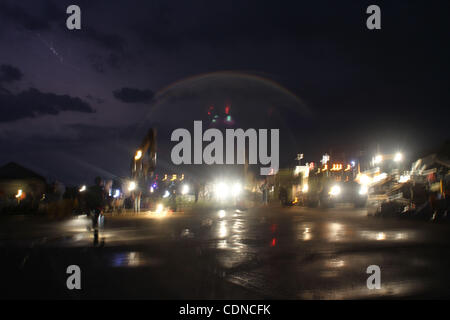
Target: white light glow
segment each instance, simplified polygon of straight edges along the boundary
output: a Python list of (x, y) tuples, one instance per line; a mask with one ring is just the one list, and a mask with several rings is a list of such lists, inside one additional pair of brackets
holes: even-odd
[(376, 155), (373, 161), (374, 161), (375, 164), (378, 164), (382, 162), (383, 160), (383, 156), (381, 155)]
[(367, 185), (371, 183), (371, 178), (368, 176), (364, 174), (362, 174), (359, 179), (360, 183), (363, 185)]
[(362, 185), (360, 188), (359, 193), (361, 195), (366, 195), (368, 192), (368, 187), (366, 185)]
[(15, 196), (16, 198), (20, 198), (21, 197), (23, 193), (22, 189), (19, 189), (16, 195)]
[(159, 214), (163, 212), (164, 208), (162, 204), (160, 203), (161, 204), (157, 204), (155, 212)]
[(304, 184), (302, 188), (302, 192), (305, 193), (307, 193), (309, 189), (309, 185), (308, 184)]
[(336, 185), (334, 185), (330, 190), (330, 195), (335, 196), (339, 195), (341, 193), (341, 189), (340, 186)]
[(394, 161), (397, 162), (401, 162), (403, 159), (403, 155), (399, 152), (397, 152), (394, 157)]
[(189, 193), (189, 185), (185, 184), (182, 186), (182, 194), (185, 195), (188, 193)]
[(408, 175), (401, 175), (399, 179), (399, 183), (404, 183), (409, 181), (410, 180), (410, 176)]
[(135, 157), (135, 160), (139, 160), (142, 156), (142, 151), (141, 150), (137, 150)]
[(136, 183), (133, 181), (132, 180), (129, 184), (128, 189), (130, 191), (132, 191), (136, 189)]
[(376, 183), (381, 181), (387, 178), (388, 174), (387, 176), (387, 173), (381, 173), (377, 175), (373, 178), (373, 182)]
[(229, 191), (225, 183), (219, 183), (215, 185), (215, 193), (217, 198), (222, 200), (228, 197), (228, 191)]
[(242, 191), (242, 187), (240, 183), (235, 183), (233, 187), (233, 196), (238, 196), (241, 192)]

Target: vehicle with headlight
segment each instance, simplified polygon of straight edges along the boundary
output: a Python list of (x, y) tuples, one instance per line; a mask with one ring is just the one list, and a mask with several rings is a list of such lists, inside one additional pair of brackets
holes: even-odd
[(232, 206), (237, 205), (242, 198), (243, 198), (243, 194), (244, 190), (242, 185), (240, 181), (234, 180), (220, 180), (213, 183), (212, 189), (213, 193), (213, 197), (215, 201), (223, 206)]
[(338, 204), (352, 204), (356, 207), (363, 207), (366, 205), (368, 197), (368, 190), (367, 186), (359, 184), (349, 176), (348, 178), (342, 175), (335, 174), (331, 175), (319, 174), (309, 175), (308, 184), (308, 188), (303, 191), (303, 203), (308, 206), (313, 207), (332, 207)]

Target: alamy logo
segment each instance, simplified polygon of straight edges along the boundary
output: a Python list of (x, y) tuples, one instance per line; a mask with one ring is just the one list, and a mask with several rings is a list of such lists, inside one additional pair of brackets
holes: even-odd
[[(268, 129), (259, 129), (258, 132), (254, 129), (225, 129), (226, 157), (224, 161), (224, 139), (223, 134), (219, 129), (213, 128), (207, 129), (203, 134), (201, 121), (194, 121), (193, 158), (193, 164), (244, 164), (246, 159), (246, 138), (248, 141), (248, 164), (258, 164), (259, 157), (259, 164), (270, 166), (260, 168), (260, 175), (268, 175), (277, 174), (279, 167), (279, 129), (270, 129), (270, 146), (271, 152), (269, 157), (268, 150)], [(170, 140), (180, 142), (172, 148), (171, 155), (172, 162), (177, 165), (184, 164), (192, 164), (192, 152), (191, 133), (186, 129), (180, 128), (173, 131)], [(203, 150), (203, 141), (210, 142)], [(235, 155), (235, 146), (236, 148), (236, 158)]]
[(81, 270), (79, 266), (77, 265), (71, 265), (67, 267), (66, 272), (66, 273), (71, 275), (66, 279), (66, 285), (69, 290), (71, 290), (75, 289), (80, 290), (81, 288)]
[(367, 288), (371, 290), (376, 289), (381, 289), (381, 270), (379, 266), (377, 265), (371, 265), (367, 267), (366, 272), (367, 274), (371, 274), (368, 278), (366, 282)]

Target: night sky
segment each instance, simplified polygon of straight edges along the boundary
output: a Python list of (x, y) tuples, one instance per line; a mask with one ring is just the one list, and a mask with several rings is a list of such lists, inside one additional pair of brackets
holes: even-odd
[[(15, 160), (50, 179), (70, 184), (89, 182), (97, 175), (105, 177), (128, 176), (131, 157), (148, 129), (154, 126), (158, 128), (158, 172), (176, 170), (170, 160), (170, 133), (176, 128), (192, 129), (194, 120), (206, 120), (209, 105), (221, 110), (228, 104), (237, 128), (280, 128), (281, 166), (293, 166), (296, 153), (304, 153), (306, 160), (317, 161), (324, 152), (335, 151), (374, 153), (378, 145), (383, 152), (403, 151), (411, 157), (417, 152), (442, 142), (449, 137), (450, 22), (448, 1), (116, 1), (0, 1), (0, 165)], [(66, 29), (66, 7), (71, 4), (80, 5), (82, 14), (82, 30)], [(366, 7), (374, 3), (381, 7), (382, 30), (366, 29)]]

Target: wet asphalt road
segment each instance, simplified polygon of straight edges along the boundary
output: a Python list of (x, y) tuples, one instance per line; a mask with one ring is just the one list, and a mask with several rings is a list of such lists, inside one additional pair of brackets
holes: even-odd
[[(1, 298), (37, 298), (92, 299), (97, 298), (172, 299), (340, 299), (405, 298), (450, 298), (450, 257), (450, 226), (426, 222), (368, 217), (366, 211), (349, 208), (315, 209), (297, 207), (287, 208), (271, 207), (250, 209), (246, 211), (206, 209), (160, 218), (149, 215), (107, 217), (100, 233), (101, 245), (93, 246), (93, 233), (87, 230), (88, 222), (85, 217), (56, 222), (45, 221), (35, 218), (2, 218), (0, 226)], [(68, 290), (66, 286), (66, 267), (74, 264), (81, 267), (82, 290)], [(381, 289), (369, 290), (366, 285), (367, 276), (366, 269), (369, 265), (378, 265), (381, 269)]]

